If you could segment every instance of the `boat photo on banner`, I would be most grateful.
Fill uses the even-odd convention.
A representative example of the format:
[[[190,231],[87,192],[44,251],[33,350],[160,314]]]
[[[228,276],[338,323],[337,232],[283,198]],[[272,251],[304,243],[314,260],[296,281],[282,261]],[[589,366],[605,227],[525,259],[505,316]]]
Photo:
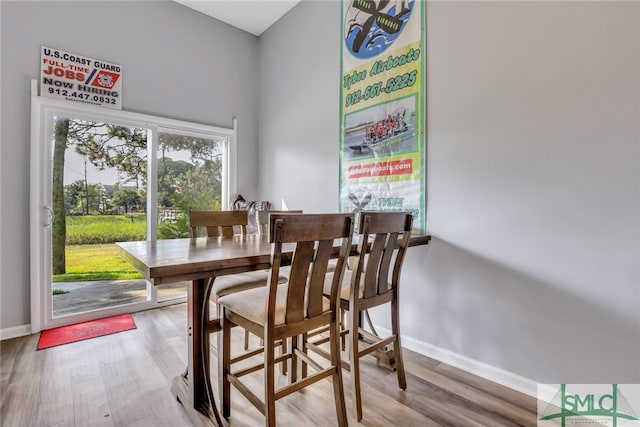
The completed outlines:
[[[425,233],[426,183],[425,158],[426,154],[425,133],[425,82],[424,3],[417,1],[390,1],[355,0],[342,2],[342,12],[340,138],[340,211],[372,210],[393,211],[411,211],[414,216],[414,228],[421,233]]]

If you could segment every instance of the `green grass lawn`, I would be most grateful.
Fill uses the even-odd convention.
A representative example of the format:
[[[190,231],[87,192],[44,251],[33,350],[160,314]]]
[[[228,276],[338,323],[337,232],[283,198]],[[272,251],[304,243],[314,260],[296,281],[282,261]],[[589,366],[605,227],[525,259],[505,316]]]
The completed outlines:
[[[144,213],[131,215],[103,215],[71,216],[66,218],[66,245],[86,245],[111,243],[119,241],[133,241],[146,239],[146,217]]]
[[[65,282],[128,279],[142,278],[123,258],[118,255],[114,242],[123,241],[144,240],[146,236],[146,217],[144,213],[131,215],[104,215],[70,216],[66,218],[66,229],[67,233],[65,254],[66,264],[66,274],[53,276],[53,282]]]
[[[142,277],[118,254],[114,242],[123,241],[137,241],[146,239],[146,213],[137,213],[132,215],[102,215],[70,216],[66,217],[66,248],[65,252],[66,266],[66,274],[53,276],[53,282],[95,281],[100,280],[135,279]],[[175,223],[165,223],[160,225],[160,238],[188,237],[188,224],[183,216]]]
[[[137,271],[118,254],[115,244],[74,245],[66,246],[66,274],[53,276],[53,283],[62,282],[105,280],[128,279],[143,278]]]

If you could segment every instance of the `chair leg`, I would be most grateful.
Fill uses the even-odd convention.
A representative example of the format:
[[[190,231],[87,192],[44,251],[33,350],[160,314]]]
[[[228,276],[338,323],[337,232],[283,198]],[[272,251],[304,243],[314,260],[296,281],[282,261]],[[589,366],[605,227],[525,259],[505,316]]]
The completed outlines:
[[[299,344],[299,336],[295,335],[291,337],[291,364],[289,372],[289,378],[291,384],[297,381],[298,363],[298,358],[296,354],[296,350],[298,350]]]
[[[264,348],[264,373],[265,399],[264,403],[265,413],[265,425],[268,427],[276,427],[275,404],[275,371],[274,366],[275,354],[275,348],[273,340],[266,338]]]
[[[213,302],[215,306],[216,317],[221,318],[221,314],[222,310],[220,305],[217,302],[217,297]],[[215,342],[213,348],[217,351],[220,339],[212,341],[212,343]],[[209,304],[210,304],[211,300],[210,301],[206,303]],[[211,309],[209,309],[210,311],[211,313]],[[214,279],[209,279],[212,280]]]
[[[346,327],[347,320],[346,318],[347,314],[345,310],[341,309],[339,309],[340,317],[340,331],[342,332]],[[344,351],[346,350],[346,336],[342,334],[341,335],[341,350]]]
[[[357,307],[350,307],[349,314],[349,335],[350,339],[349,348],[349,354],[352,383],[353,393],[353,398],[356,408],[356,415],[357,421],[362,421],[362,404],[360,384],[359,355],[359,312]]]
[[[244,349],[245,351],[248,350],[249,346],[249,333],[246,329],[244,332]]]
[[[284,355],[288,352],[287,338],[283,338],[281,341],[281,347],[280,345],[281,350],[280,355]],[[287,374],[287,359],[283,360],[280,367],[282,375],[286,375]]]
[[[401,340],[400,335],[399,320],[398,301],[396,296],[391,303],[391,313],[392,333],[395,338],[393,345],[395,362],[398,381],[399,388],[406,390],[407,386],[402,354]]]
[[[338,425],[340,426],[348,426],[343,384],[341,359],[340,354],[340,327],[338,322],[334,321],[330,326],[330,346],[331,362],[335,370],[332,380],[333,380],[334,395]]]
[[[304,354],[308,354],[307,347],[308,333],[304,332],[302,336],[302,351]],[[303,360],[301,360],[301,378],[303,379],[307,377],[307,368],[308,370],[307,363]]]
[[[221,340],[218,340],[219,344],[218,349],[218,355],[222,350],[222,355],[221,360],[222,368],[219,374],[222,412],[224,418],[228,418],[230,415],[230,387],[231,385],[228,378],[231,368],[231,322],[224,317],[224,309],[222,309],[223,314],[221,318],[222,323]]]

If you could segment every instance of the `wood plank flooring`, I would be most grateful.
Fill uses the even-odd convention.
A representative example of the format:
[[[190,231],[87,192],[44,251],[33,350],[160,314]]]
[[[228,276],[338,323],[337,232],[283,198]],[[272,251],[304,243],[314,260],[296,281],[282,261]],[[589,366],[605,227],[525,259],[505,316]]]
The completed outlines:
[[[138,329],[47,349],[36,351],[38,334],[2,341],[0,345],[0,425],[9,427],[108,426],[191,426],[190,422],[180,404],[171,394],[169,387],[172,378],[184,370],[186,363],[186,305],[181,304],[133,314]],[[369,426],[536,426],[536,403],[535,399],[410,351],[404,351],[408,386],[405,392],[398,388],[395,373],[377,367],[374,357],[362,358],[363,404],[364,417],[360,425]],[[332,384],[327,379],[279,401],[276,406],[278,426],[332,426],[336,424]],[[229,425],[233,427],[264,425],[264,418],[249,402],[232,389],[232,407]],[[344,370],[345,392],[350,425],[357,425],[351,399],[350,374]],[[252,388],[261,396],[261,373],[252,374]],[[234,342],[240,345],[242,338],[239,330]],[[212,363],[216,366],[216,353],[212,350]]]

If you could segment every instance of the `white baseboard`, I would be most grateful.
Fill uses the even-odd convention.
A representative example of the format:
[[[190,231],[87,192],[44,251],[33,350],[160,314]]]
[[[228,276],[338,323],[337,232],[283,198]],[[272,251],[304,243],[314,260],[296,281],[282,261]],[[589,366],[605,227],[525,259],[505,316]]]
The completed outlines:
[[[537,397],[537,388],[539,383],[535,381],[502,369],[436,346],[410,337],[402,336],[402,347],[420,354],[434,359],[512,389],[526,394],[533,397]],[[391,335],[391,331],[385,328],[375,325],[376,330],[380,332],[381,336],[386,336]]]
[[[25,336],[31,334],[31,325],[22,325],[20,326],[2,329],[0,329],[0,340],[10,339],[13,338]]]

